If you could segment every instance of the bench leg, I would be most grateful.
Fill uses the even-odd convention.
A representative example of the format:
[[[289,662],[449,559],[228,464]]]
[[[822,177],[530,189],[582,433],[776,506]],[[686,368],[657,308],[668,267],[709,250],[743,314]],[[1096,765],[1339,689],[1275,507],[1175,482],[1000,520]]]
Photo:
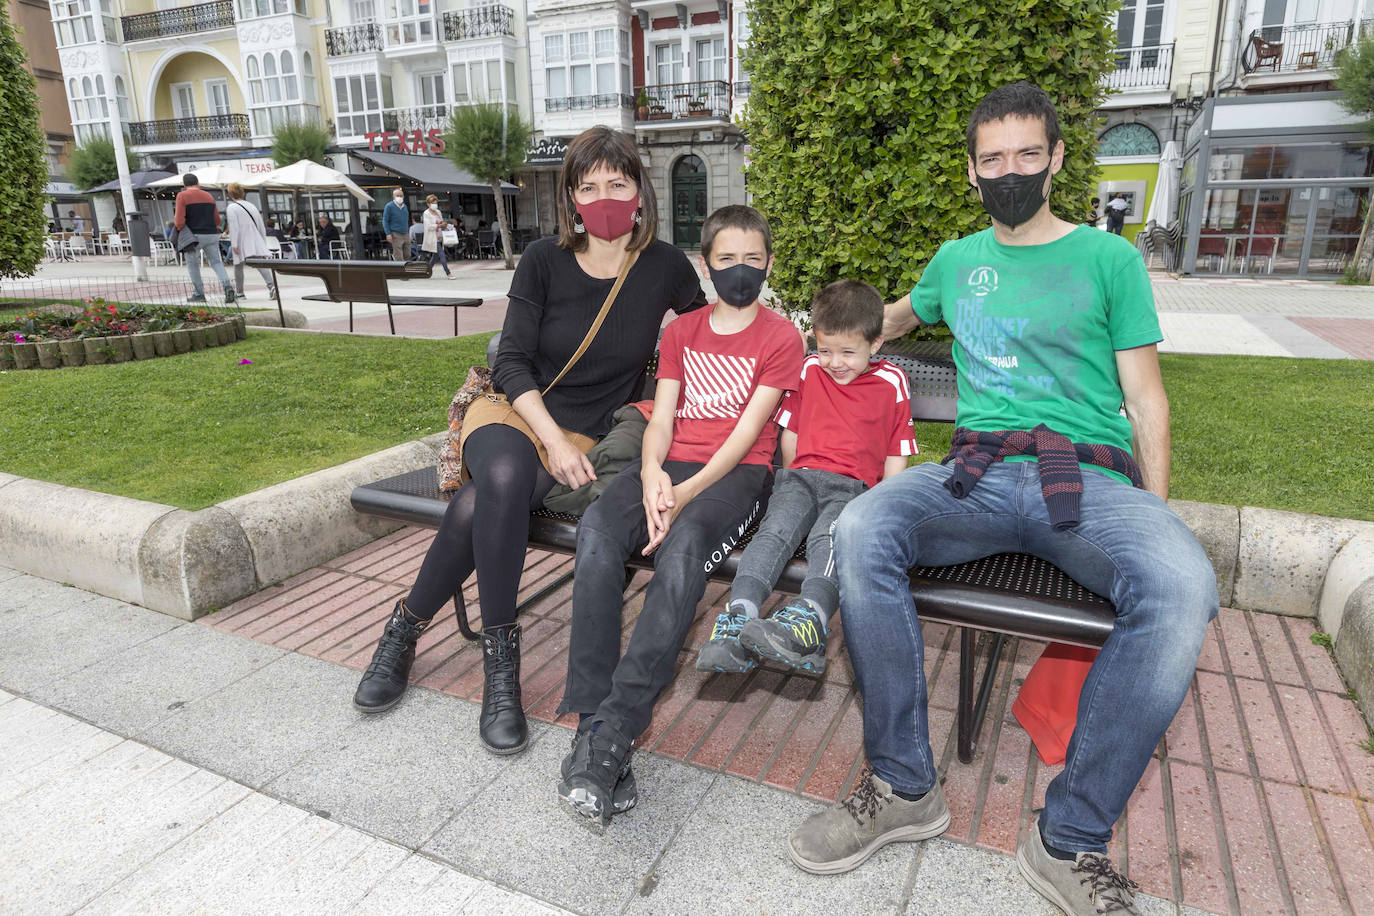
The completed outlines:
[[[350,300],[349,305],[349,332],[353,334],[354,328],[354,304]]]
[[[958,758],[965,765],[972,761],[986,713],[1006,639],[1005,634],[997,633],[991,634],[992,641],[988,660],[975,700],[973,688],[977,633],[974,629],[965,627],[960,630],[960,654],[959,695],[957,715],[958,747]]]
[[[526,608],[537,604],[545,598],[562,587],[573,578],[573,571],[569,570],[519,603],[516,608],[517,619],[520,612]],[[480,639],[479,633],[473,631],[469,622],[461,586],[454,594],[453,599],[459,630],[468,641],[476,641]]]
[[[388,316],[391,335],[395,335],[394,317],[391,304],[389,301],[387,304]]]
[[[454,331],[454,337],[458,337],[458,306],[454,306],[453,309]]]

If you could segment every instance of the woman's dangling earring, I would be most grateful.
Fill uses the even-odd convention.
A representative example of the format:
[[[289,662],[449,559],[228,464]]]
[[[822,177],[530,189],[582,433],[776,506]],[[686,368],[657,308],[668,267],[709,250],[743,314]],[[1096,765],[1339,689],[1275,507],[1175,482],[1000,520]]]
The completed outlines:
[[[642,224],[643,220],[643,214],[642,207],[637,209],[634,215],[634,222],[637,226]]]
[[[575,213],[573,219],[573,231],[579,234],[583,234],[587,231],[584,223],[581,217],[580,213]]]

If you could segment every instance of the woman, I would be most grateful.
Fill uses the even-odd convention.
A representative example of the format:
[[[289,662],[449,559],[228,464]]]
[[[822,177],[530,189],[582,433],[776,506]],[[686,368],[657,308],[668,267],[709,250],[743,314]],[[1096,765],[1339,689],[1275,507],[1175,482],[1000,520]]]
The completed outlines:
[[[269,257],[270,252],[267,246],[267,230],[262,217],[256,206],[245,200],[245,190],[241,184],[234,182],[227,185],[226,190],[230,199],[226,209],[226,215],[231,249],[233,254],[233,274],[237,297],[241,298],[245,296],[244,268],[243,259],[249,257]],[[260,267],[256,269],[264,280],[270,297],[276,296],[272,270]]]
[[[422,250],[430,255],[429,262],[431,269],[436,262],[442,266],[446,276],[450,279],[455,278],[448,266],[446,252],[440,233],[450,223],[441,217],[436,194],[429,194],[426,199],[426,208],[423,214],[424,236],[423,234]]]
[[[327,216],[319,216],[319,226],[316,238],[317,251],[319,259],[333,259],[332,243],[340,241],[340,231]]]
[[[473,478],[455,493],[408,596],[398,601],[355,696],[354,704],[367,713],[391,708],[404,693],[418,638],[436,613],[476,569],[483,626],[485,680],[479,734],[485,747],[498,754],[517,753],[527,745],[527,729],[519,686],[520,627],[515,622],[516,595],[522,571],[530,510],[539,507],[554,482],[577,488],[594,477],[589,460],[567,440],[564,429],[597,438],[609,431],[612,413],[634,396],[667,310],[682,313],[706,304],[695,270],[681,251],[655,238],[657,202],[631,136],[597,126],[569,143],[556,200],[560,236],[533,242],[522,255],[513,279],[492,380],[548,451],[543,465],[531,440],[514,427],[496,424],[477,428],[466,438],[462,458]],[[544,398],[541,394],[576,352],[630,255],[638,255],[608,315],[585,354]]]

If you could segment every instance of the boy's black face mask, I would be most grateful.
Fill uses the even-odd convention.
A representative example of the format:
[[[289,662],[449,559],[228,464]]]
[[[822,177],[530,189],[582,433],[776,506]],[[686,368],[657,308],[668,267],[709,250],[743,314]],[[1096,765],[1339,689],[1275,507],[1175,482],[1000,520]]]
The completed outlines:
[[[767,275],[765,270],[744,264],[739,264],[720,270],[708,266],[709,274],[719,299],[729,305],[739,308],[744,308],[753,304],[758,298]]]
[[[975,174],[983,207],[993,220],[1012,229],[1033,217],[1047,199],[1047,193],[1041,192],[1050,171],[1049,165],[1036,174],[1026,175],[1010,172],[995,178],[984,178]]]

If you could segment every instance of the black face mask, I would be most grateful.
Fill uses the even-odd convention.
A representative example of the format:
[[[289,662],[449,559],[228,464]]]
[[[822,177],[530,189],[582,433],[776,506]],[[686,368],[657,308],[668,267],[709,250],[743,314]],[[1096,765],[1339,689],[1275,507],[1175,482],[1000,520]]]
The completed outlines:
[[[739,264],[720,270],[707,266],[710,277],[720,300],[733,307],[742,308],[750,306],[757,300],[766,277],[766,271],[746,264]]]
[[[1041,192],[1046,178],[1049,174],[1049,165],[1036,174],[1026,175],[1011,172],[995,178],[985,178],[975,175],[984,209],[995,221],[1013,229],[1033,217],[1047,199],[1047,194]]]

